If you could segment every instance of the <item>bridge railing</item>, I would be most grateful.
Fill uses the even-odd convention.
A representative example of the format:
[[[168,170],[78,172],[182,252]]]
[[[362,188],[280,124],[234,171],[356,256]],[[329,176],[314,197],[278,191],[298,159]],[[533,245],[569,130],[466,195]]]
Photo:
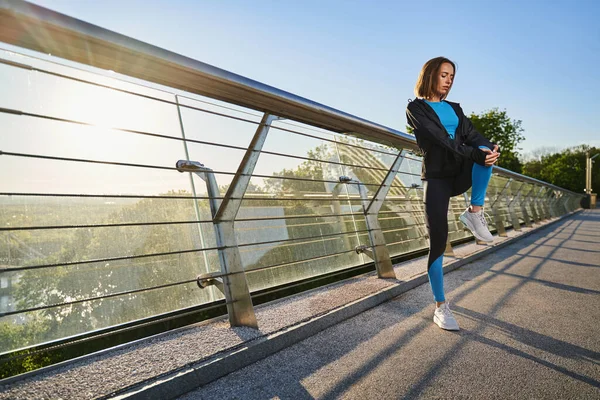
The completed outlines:
[[[392,258],[428,249],[422,201],[421,164],[414,137],[167,51],[24,2],[0,1],[0,40],[8,44],[0,53],[0,277],[0,354],[5,356],[38,346],[84,339],[114,328],[127,327],[201,306],[203,310],[225,305],[232,325],[258,327],[252,297],[373,263],[380,278],[394,278]],[[517,230],[577,210],[582,195],[500,168],[495,168],[485,204],[491,227],[502,237],[510,227]],[[452,244],[472,238],[457,221],[469,200],[470,193],[451,199],[448,254]],[[40,51],[53,57],[36,55],[28,50]]]

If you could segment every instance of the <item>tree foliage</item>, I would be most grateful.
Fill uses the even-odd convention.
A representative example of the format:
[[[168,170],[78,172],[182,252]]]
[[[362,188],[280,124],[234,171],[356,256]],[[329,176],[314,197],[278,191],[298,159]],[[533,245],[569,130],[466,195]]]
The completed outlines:
[[[479,114],[472,113],[469,118],[478,132],[492,142],[498,144],[501,155],[498,161],[498,166],[517,172],[521,172],[522,165],[519,160],[519,143],[525,139],[523,134],[522,121],[511,119],[505,110],[501,111],[497,108],[485,111]]]
[[[523,174],[536,178],[577,193],[582,193],[585,187],[586,153],[588,150],[591,156],[600,153],[600,149],[583,145],[564,149],[563,151],[550,154],[544,154],[539,157],[526,162],[523,166]],[[596,191],[600,190],[600,167],[597,162],[592,165],[592,188]]]

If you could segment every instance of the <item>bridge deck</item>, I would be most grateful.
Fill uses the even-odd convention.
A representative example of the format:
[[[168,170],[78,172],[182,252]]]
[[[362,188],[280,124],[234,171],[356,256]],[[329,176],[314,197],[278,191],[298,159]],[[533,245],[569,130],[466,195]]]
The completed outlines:
[[[402,397],[545,398],[591,398],[600,396],[600,344],[597,321],[600,315],[600,215],[600,210],[578,213],[536,230],[525,229],[522,233],[510,232],[508,240],[499,238],[494,248],[468,244],[456,250],[460,260],[449,259],[448,269],[464,264],[446,276],[446,291],[462,328],[460,332],[443,332],[432,323],[432,299],[426,276],[424,258],[394,267],[401,282],[378,279],[371,274],[258,307],[259,331],[246,328],[230,328],[223,318],[155,337],[10,383],[0,388],[0,398],[94,398],[117,395],[134,398],[167,398],[204,383],[272,354],[264,359],[188,394],[186,399],[205,398],[398,398]]]

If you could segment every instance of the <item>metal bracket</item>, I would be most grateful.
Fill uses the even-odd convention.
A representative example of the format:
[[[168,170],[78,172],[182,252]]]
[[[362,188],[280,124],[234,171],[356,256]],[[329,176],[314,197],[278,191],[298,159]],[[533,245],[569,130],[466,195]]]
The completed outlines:
[[[197,284],[200,289],[204,289],[210,286],[216,286],[218,290],[224,293],[224,285],[222,277],[214,277],[211,273],[198,275],[197,280]]]
[[[176,163],[176,167],[179,172],[193,172],[206,182],[209,197],[209,201],[218,250],[221,269],[222,282],[220,287],[226,297],[229,321],[232,326],[243,326],[258,328],[257,321],[235,234],[235,219],[240,207],[251,177],[266,139],[271,123],[280,118],[275,116],[265,113],[253,137],[233,179],[222,201],[218,199],[220,192],[213,171],[197,161],[180,160]],[[199,286],[211,283],[219,287],[219,280],[206,278],[198,281]]]
[[[501,198],[505,191],[510,185],[513,180],[512,178],[509,178],[507,182],[499,194],[497,194],[496,198],[492,204],[491,205],[492,209],[493,208],[497,201]]]
[[[395,273],[378,218],[378,214],[382,203],[389,190],[389,187],[403,158],[401,158],[402,152],[398,156],[393,166],[388,172],[388,174],[373,199],[369,201],[366,189],[359,180],[353,179],[347,176],[339,176],[339,182],[349,184],[357,184],[359,193],[363,204],[363,211],[371,245],[369,250],[365,249],[364,253],[373,259],[377,272],[379,278],[387,278],[396,279]],[[386,186],[385,182],[389,182]],[[359,255],[358,250],[355,249]]]
[[[357,245],[356,247],[355,245],[355,252],[358,254],[364,254],[374,260],[374,254],[373,256],[372,246],[361,245]]]

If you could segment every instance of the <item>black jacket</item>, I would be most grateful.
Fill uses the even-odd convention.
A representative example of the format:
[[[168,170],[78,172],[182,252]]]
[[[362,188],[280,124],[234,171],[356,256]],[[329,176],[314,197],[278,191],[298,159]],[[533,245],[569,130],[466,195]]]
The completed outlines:
[[[484,166],[487,154],[477,147],[484,146],[493,149],[494,145],[475,130],[471,122],[464,114],[459,104],[446,101],[454,110],[459,120],[454,139],[450,137],[433,108],[421,99],[416,99],[408,103],[406,111],[408,124],[413,128],[417,143],[423,154],[422,179],[456,176],[467,159]]]

